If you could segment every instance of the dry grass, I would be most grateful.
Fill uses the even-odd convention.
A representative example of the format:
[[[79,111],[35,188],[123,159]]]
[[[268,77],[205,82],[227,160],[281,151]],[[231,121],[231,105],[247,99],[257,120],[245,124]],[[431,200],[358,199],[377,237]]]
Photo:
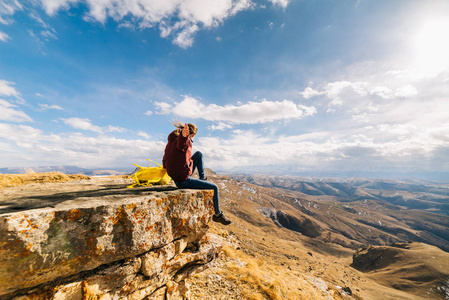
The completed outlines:
[[[293,272],[287,272],[274,266],[268,264],[259,258],[254,258],[241,251],[236,250],[226,245],[223,250],[225,255],[231,258],[232,263],[228,265],[228,269],[222,271],[228,279],[236,282],[242,289],[242,296],[247,299],[255,300],[270,299],[314,299],[309,297],[312,291],[304,292],[301,287],[306,287],[304,280],[300,274]]]
[[[209,269],[189,279],[190,287],[190,295],[189,299],[193,300],[198,299],[238,299],[261,300],[271,299],[275,300],[294,299],[314,300],[319,299],[359,299],[341,295],[341,291],[332,286],[326,285],[322,279],[313,277],[309,274],[296,270],[292,270],[284,265],[280,265],[270,259],[264,258],[252,252],[248,252],[244,249],[238,247],[239,242],[232,239],[232,234],[227,236],[227,232],[223,230],[215,230],[212,225],[212,230],[224,237],[226,241],[223,247],[223,251],[219,258],[215,261]],[[322,283],[322,286],[318,286],[316,282]]]
[[[75,174],[71,175],[67,175],[59,172],[50,172],[46,173],[41,173],[19,174],[0,174],[0,188],[12,187],[30,184],[34,183],[57,182],[63,182],[75,180],[90,179],[90,177],[85,175]]]

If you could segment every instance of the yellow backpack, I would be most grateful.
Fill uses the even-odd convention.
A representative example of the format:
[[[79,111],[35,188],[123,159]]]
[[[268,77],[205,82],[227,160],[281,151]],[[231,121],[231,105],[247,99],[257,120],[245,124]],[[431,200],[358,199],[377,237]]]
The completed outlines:
[[[128,177],[132,180],[132,184],[127,187],[129,188],[133,188],[137,185],[144,186],[148,187],[154,185],[164,185],[168,184],[171,180],[167,173],[166,169],[161,165],[147,158],[147,160],[159,166],[157,167],[152,167],[151,164],[147,167],[143,167],[138,165],[134,163],[135,166],[137,166],[136,170]]]

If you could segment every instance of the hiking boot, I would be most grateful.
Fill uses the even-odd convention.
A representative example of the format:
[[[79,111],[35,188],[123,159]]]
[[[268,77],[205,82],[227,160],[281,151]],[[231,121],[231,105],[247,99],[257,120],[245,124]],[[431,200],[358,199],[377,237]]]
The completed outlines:
[[[218,215],[218,216],[214,214],[212,219],[213,219],[214,222],[216,222],[220,223],[224,225],[229,225],[231,222],[231,220],[227,219],[222,212]]]

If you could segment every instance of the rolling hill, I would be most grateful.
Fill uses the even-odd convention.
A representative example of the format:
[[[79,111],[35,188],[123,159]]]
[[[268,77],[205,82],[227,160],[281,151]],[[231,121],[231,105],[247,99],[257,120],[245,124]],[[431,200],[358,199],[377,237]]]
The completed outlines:
[[[300,272],[313,285],[314,279],[326,285],[315,284],[322,287],[322,296],[309,297],[302,295],[299,299],[338,299],[348,297],[358,299],[447,299],[449,295],[449,238],[448,233],[449,217],[440,207],[445,204],[449,190],[447,186],[438,186],[420,182],[384,181],[366,179],[332,180],[306,180],[290,177],[285,178],[262,175],[246,177],[240,175],[226,176],[212,175],[207,176],[220,187],[222,206],[234,222],[228,229],[232,237],[240,241],[245,253],[263,260],[265,264],[278,266],[288,273]],[[388,257],[392,249],[397,251],[383,268],[371,269],[360,268],[357,264],[363,257],[365,249],[376,249],[381,257]],[[403,200],[399,203],[393,201],[394,196]],[[422,203],[430,204],[420,209]],[[270,296],[260,299],[274,299]],[[276,299],[294,299],[281,297]]]

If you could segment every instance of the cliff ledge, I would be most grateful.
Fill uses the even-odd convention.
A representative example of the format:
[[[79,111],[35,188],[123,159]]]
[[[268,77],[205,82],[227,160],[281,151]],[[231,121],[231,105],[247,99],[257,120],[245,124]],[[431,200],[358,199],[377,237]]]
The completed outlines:
[[[214,191],[190,190],[180,190],[171,186],[146,188],[126,189],[126,183],[96,180],[84,180],[72,182],[36,184],[32,194],[24,194],[21,187],[2,189],[0,204],[0,299],[29,300],[56,299],[180,299],[185,291],[184,279],[205,267],[221,250],[222,242],[218,236],[206,234],[213,211],[212,197]]]

